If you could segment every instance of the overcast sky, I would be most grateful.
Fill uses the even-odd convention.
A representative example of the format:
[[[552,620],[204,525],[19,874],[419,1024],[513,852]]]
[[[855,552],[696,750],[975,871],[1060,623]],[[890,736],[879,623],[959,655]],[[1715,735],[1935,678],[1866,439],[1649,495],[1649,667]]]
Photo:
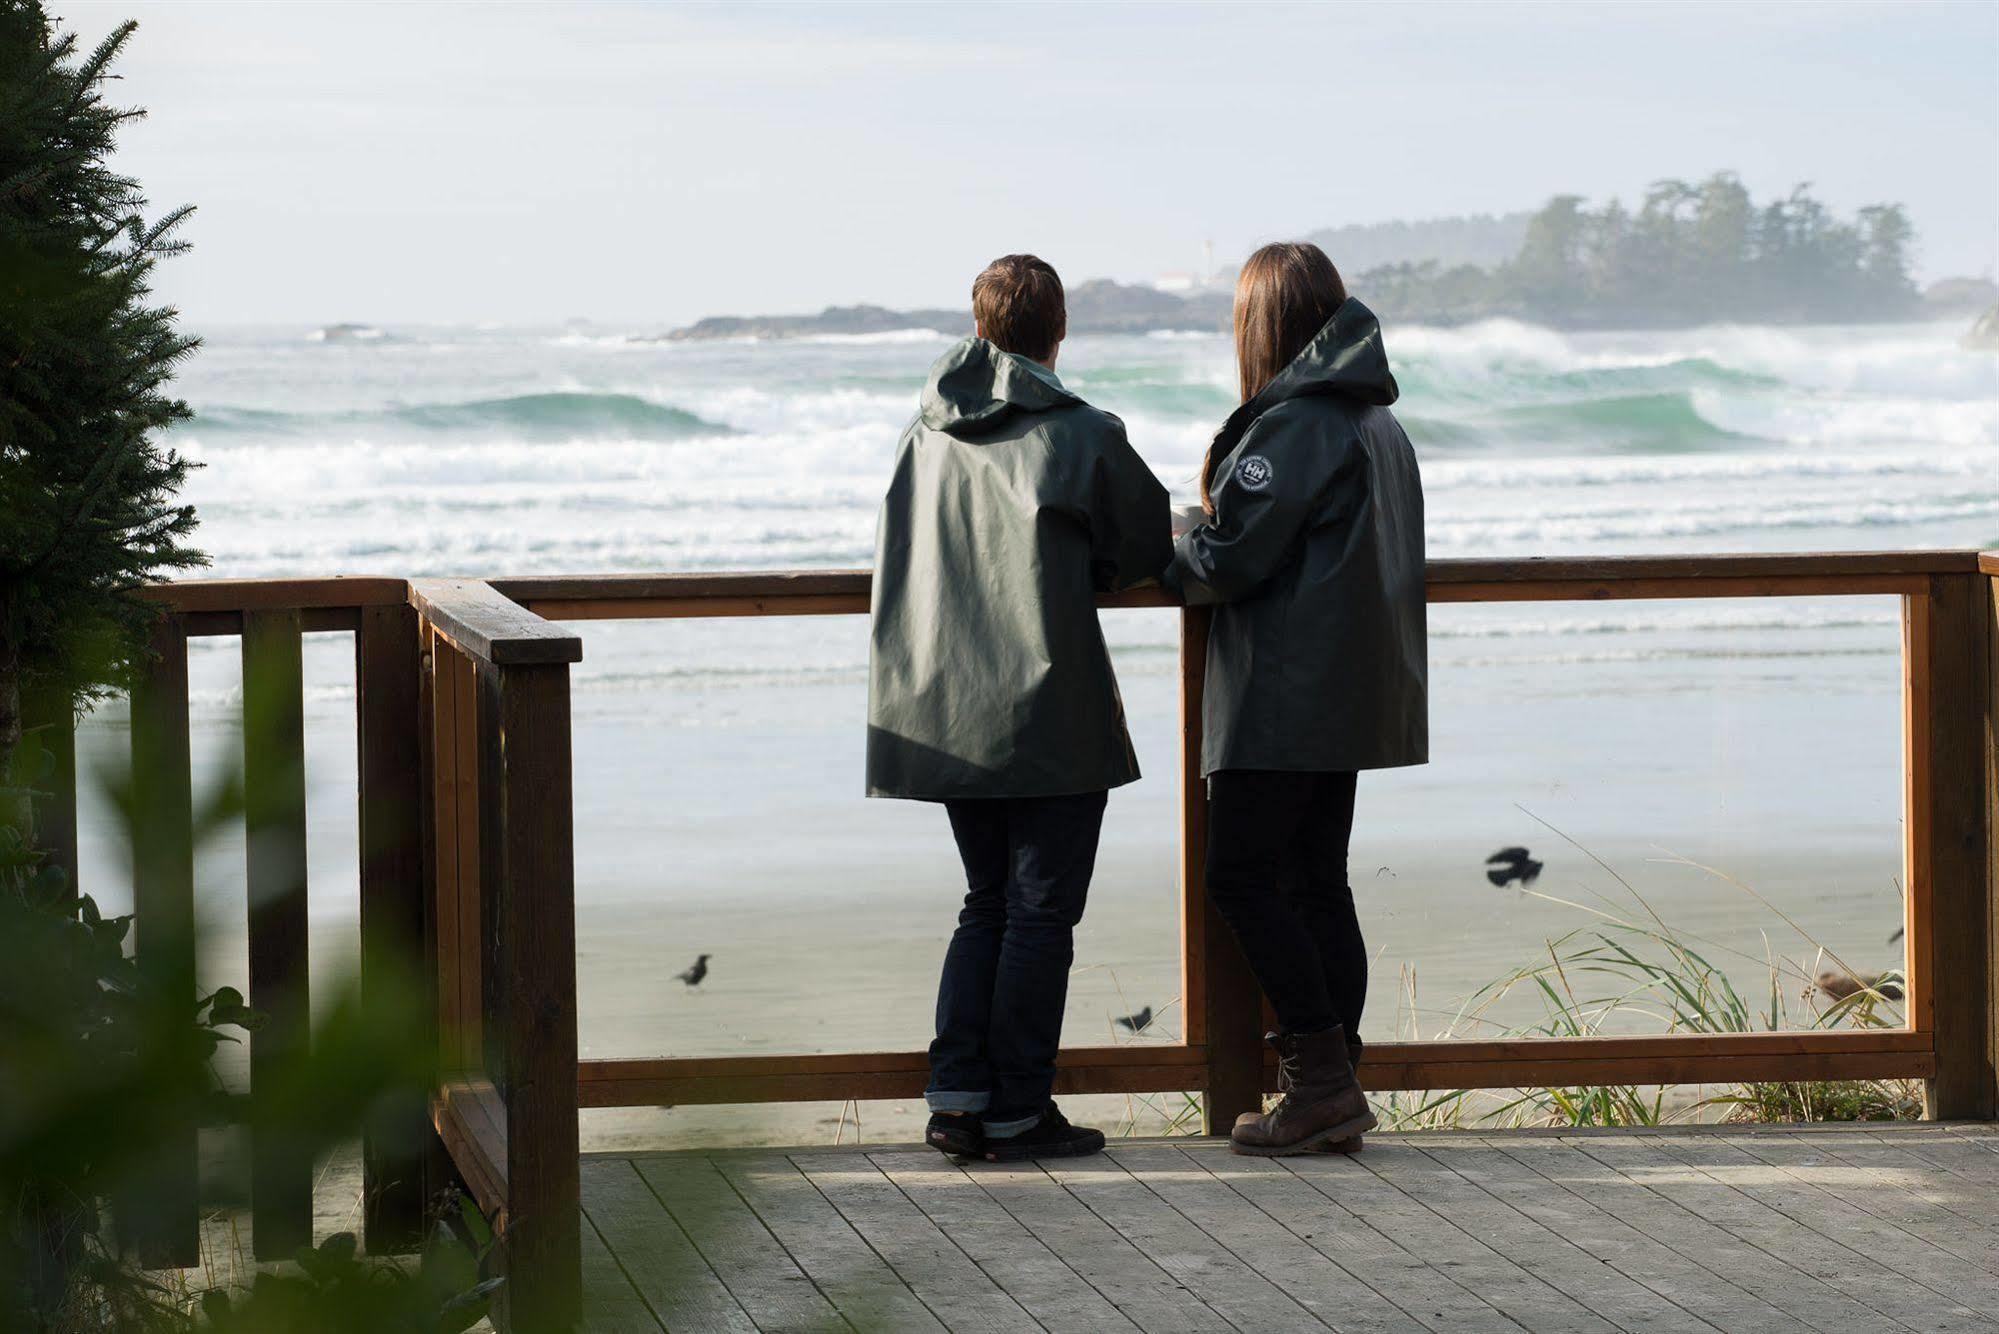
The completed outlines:
[[[1266,241],[1331,224],[1532,208],[1557,191],[1632,199],[1653,179],[1736,169],[1759,198],[1807,180],[1842,213],[1872,202],[1903,201],[1919,232],[1921,274],[1990,273],[1999,261],[1999,4],[1227,6],[941,4],[937,6],[699,7],[629,4],[48,3],[90,41],[129,14],[141,21],[117,92],[152,115],[125,135],[121,161],[160,206],[193,201],[195,253],[168,266],[160,289],[195,321],[600,321],[672,325],[710,313],[808,311],[830,303],[957,304],[983,261],[1006,250],[1035,249],[1074,280],[1196,268],[1205,237],[1224,260]]]

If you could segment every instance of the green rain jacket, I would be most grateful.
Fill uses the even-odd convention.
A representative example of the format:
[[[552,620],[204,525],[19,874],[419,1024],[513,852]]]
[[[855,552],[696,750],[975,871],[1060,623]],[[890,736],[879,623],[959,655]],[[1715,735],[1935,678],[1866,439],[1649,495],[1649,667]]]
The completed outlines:
[[[1190,603],[1217,603],[1207,655],[1203,711],[1203,774],[1225,769],[1344,771],[1421,764],[1428,759],[1425,558],[1422,491],[1415,452],[1388,407],[1398,396],[1374,314],[1350,298],[1288,367],[1230,417],[1215,439],[1209,483],[1215,514],[1182,536],[1163,582]]]
[[[1089,406],[1032,363],[974,337],[959,343],[934,364],[917,418],[904,433],[879,521],[872,598],[867,784],[870,796],[936,799],[1048,796],[1102,791],[1139,777],[1094,596],[1159,576],[1172,554],[1167,492],[1130,446],[1119,419]]]

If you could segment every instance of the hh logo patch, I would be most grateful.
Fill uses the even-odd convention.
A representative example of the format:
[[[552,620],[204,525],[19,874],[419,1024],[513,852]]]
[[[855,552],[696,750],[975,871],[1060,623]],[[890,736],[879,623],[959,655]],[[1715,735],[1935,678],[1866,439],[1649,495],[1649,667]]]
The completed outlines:
[[[1245,457],[1238,462],[1236,469],[1237,479],[1244,488],[1253,491],[1263,491],[1273,479],[1274,471],[1267,458],[1253,455]]]

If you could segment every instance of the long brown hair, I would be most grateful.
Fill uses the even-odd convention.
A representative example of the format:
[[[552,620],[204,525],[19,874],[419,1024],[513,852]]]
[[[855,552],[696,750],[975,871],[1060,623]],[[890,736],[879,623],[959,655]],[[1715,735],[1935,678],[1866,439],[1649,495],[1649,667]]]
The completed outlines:
[[[1319,247],[1307,242],[1270,243],[1254,252],[1241,266],[1235,289],[1233,321],[1240,395],[1248,402],[1300,354],[1348,297],[1337,268]],[[1200,490],[1204,509],[1213,510],[1209,479],[1213,461],[1213,445],[1202,463]]]

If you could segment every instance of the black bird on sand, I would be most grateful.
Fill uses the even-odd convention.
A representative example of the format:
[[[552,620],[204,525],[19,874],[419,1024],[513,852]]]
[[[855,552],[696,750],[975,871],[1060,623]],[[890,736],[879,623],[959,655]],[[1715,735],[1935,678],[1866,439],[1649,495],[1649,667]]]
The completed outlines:
[[[1499,850],[1486,859],[1488,878],[1493,885],[1503,887],[1516,878],[1523,887],[1533,884],[1543,868],[1543,863],[1533,859],[1525,847],[1507,847]]]
[[[1147,1006],[1134,1014],[1117,1018],[1114,1023],[1134,1033],[1142,1031],[1149,1026],[1154,1016],[1152,1007]]]
[[[692,966],[675,976],[690,988],[699,986],[705,978],[709,970],[708,966],[709,954],[704,953],[700,955]]]

